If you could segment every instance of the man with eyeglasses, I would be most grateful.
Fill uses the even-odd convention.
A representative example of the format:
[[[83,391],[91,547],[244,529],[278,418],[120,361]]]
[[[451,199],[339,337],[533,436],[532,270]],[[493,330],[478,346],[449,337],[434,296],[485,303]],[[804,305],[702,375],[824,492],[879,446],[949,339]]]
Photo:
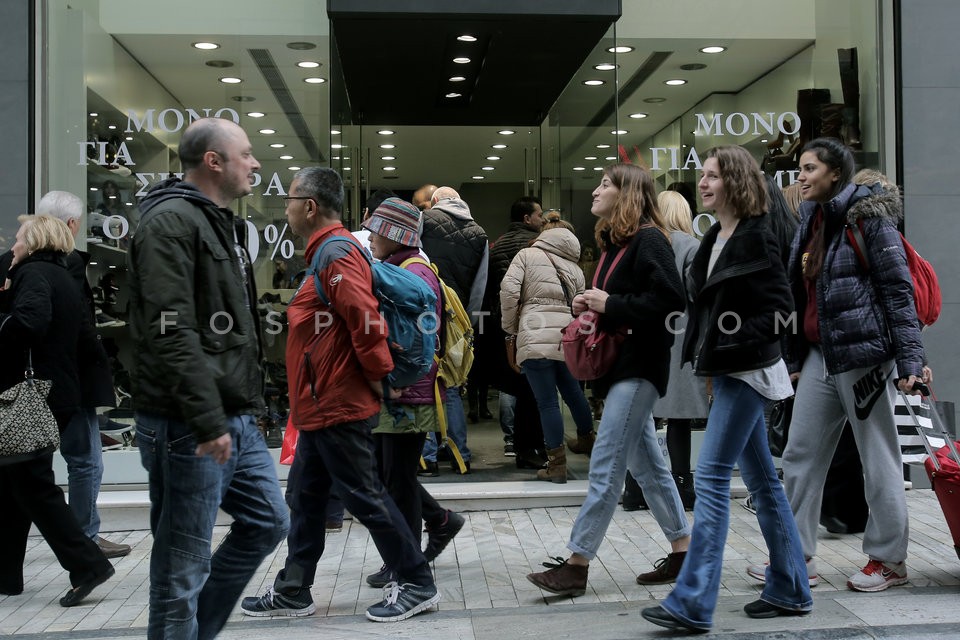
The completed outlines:
[[[142,219],[127,256],[134,366],[133,386],[137,440],[142,463],[149,475],[153,544],[150,565],[150,597],[148,638],[213,638],[223,627],[241,593],[265,557],[284,539],[290,523],[273,460],[257,427],[256,415],[263,413],[263,392],[254,283],[248,254],[240,241],[243,225],[228,207],[235,199],[250,194],[259,167],[246,133],[230,120],[207,118],[195,121],[184,132],[178,151],[185,177],[165,180],[150,190],[141,205]],[[220,508],[234,518],[230,530],[214,553],[212,549],[213,528]]]

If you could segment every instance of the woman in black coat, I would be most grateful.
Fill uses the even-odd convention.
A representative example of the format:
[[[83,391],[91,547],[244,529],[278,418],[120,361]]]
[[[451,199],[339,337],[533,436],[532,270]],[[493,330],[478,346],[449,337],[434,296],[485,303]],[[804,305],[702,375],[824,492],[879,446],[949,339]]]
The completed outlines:
[[[83,307],[80,292],[66,268],[66,255],[73,250],[72,234],[63,222],[52,216],[21,216],[21,225],[13,251],[13,262],[0,298],[0,389],[5,390],[22,381],[29,353],[36,378],[52,381],[48,402],[61,431],[80,406],[80,386],[77,371],[77,357],[96,357],[96,338]],[[0,511],[7,521],[0,529],[0,595],[17,595],[23,592],[23,565],[30,525],[35,524],[69,574],[72,587],[60,600],[62,607],[77,605],[96,587],[114,574],[114,569],[98,546],[84,534],[55,481],[52,464],[52,451],[31,459],[10,464],[0,463]]]

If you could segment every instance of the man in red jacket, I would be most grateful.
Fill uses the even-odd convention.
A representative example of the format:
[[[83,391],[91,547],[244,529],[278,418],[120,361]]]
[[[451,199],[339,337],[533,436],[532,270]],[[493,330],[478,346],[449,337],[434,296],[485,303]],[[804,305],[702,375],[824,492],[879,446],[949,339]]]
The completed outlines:
[[[371,430],[377,423],[384,386],[382,382],[393,366],[372,284],[372,269],[356,245],[338,241],[324,247],[315,276],[305,278],[288,306],[289,329],[286,355],[292,423],[300,432],[296,454],[288,479],[288,502],[292,513],[286,564],[264,596],[243,598],[241,610],[250,616],[306,616],[316,611],[310,591],[324,546],[325,513],[331,489],[369,531],[386,565],[397,571],[397,581],[388,586],[384,600],[367,608],[367,619],[380,622],[400,621],[429,609],[441,599],[429,567],[421,551],[419,536],[413,533],[378,479]],[[353,237],[340,221],[344,185],[339,175],[331,169],[313,167],[301,170],[294,177],[285,201],[288,224],[295,234],[307,239],[306,260],[310,265],[320,245],[333,236]],[[320,282],[331,305],[325,305],[316,293],[315,278]]]

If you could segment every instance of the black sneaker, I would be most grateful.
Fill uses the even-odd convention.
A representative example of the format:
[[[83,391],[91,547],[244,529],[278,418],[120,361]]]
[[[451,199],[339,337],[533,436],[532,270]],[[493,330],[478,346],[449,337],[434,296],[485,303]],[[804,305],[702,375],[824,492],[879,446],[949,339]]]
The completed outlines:
[[[427,610],[440,601],[441,596],[435,585],[421,586],[409,583],[401,585],[394,582],[384,588],[384,601],[371,606],[366,610],[366,616],[369,620],[377,622],[394,622],[404,620]]]
[[[376,573],[367,576],[366,579],[367,584],[371,587],[382,588],[392,582],[396,582],[397,578],[396,573],[391,570],[384,564]]]
[[[275,592],[271,586],[261,597],[246,597],[242,599],[241,610],[245,615],[257,617],[272,617],[276,616],[301,617],[312,615],[316,609],[309,589],[300,589],[296,595],[289,595]]]
[[[464,526],[465,520],[462,516],[448,509],[444,522],[440,525],[433,529],[427,526],[428,540],[424,555],[428,562],[432,562],[448,545]]]
[[[426,468],[418,468],[417,475],[421,477],[439,477],[439,467],[438,462],[434,461],[425,461]]]

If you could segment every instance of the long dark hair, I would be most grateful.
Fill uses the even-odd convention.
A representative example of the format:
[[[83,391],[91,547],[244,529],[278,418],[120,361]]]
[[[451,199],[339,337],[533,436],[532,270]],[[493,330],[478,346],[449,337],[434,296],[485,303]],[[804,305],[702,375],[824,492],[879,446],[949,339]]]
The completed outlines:
[[[788,265],[791,243],[798,227],[798,221],[791,211],[781,189],[771,176],[765,175],[767,198],[767,220],[778,244],[781,255],[781,259],[786,270]]]
[[[855,170],[855,163],[851,150],[841,142],[833,138],[817,138],[807,143],[801,150],[801,157],[804,153],[811,152],[830,169],[838,172],[838,177],[833,190],[829,195],[829,199],[833,198],[845,187],[851,183]],[[827,231],[828,220],[824,217],[810,240],[811,250],[803,266],[803,274],[805,278],[813,280],[818,277],[822,269],[826,251],[827,238],[833,234]]]

